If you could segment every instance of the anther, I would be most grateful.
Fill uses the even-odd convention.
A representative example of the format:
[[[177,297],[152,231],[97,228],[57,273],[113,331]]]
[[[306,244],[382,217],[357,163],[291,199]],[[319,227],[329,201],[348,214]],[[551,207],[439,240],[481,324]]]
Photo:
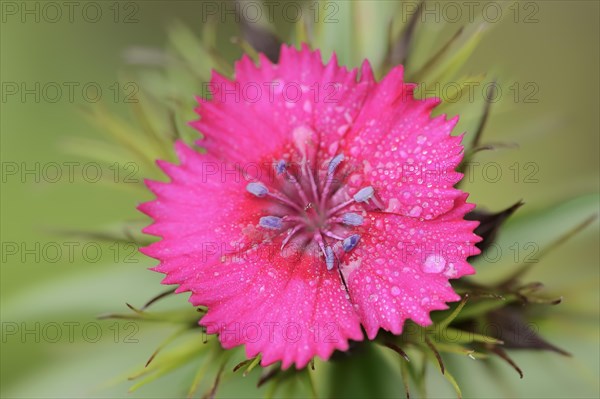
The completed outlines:
[[[274,216],[266,216],[260,218],[259,225],[264,228],[275,230],[278,230],[282,228],[283,222],[281,218]]]
[[[246,190],[250,193],[258,197],[263,197],[269,193],[268,189],[261,183],[255,182],[251,182],[246,186]]]
[[[330,161],[328,168],[328,175],[333,175],[340,163],[345,159],[343,154],[340,154],[336,156]]]
[[[327,174],[328,174],[323,190],[321,197],[321,206],[324,206],[327,199],[329,195],[329,191],[332,183],[334,179],[334,174],[339,165],[345,158],[343,154],[339,154],[333,158],[330,162],[328,168]]]
[[[348,252],[355,248],[358,243],[360,239],[360,235],[356,234],[355,234],[346,238],[342,243],[343,251]]]
[[[325,249],[325,257],[327,270],[332,270],[334,266],[335,256],[334,258],[334,253],[331,247],[327,246]]]
[[[278,176],[279,175],[280,175],[286,171],[287,165],[286,161],[282,160],[279,160],[275,165],[275,170]]]
[[[354,213],[347,213],[342,216],[342,223],[352,226],[359,226],[363,224],[364,220],[364,219],[361,215]]]
[[[356,202],[365,202],[369,200],[374,194],[374,190],[372,186],[367,186],[358,191],[353,197]]]

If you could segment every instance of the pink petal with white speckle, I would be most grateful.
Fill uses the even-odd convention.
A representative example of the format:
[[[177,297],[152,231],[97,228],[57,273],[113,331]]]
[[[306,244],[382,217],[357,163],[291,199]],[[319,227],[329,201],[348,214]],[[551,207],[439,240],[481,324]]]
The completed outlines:
[[[400,335],[405,320],[410,319],[423,326],[431,324],[429,313],[433,310],[447,309],[446,303],[461,299],[453,290],[448,280],[474,273],[474,269],[466,262],[467,257],[478,254],[475,244],[481,239],[472,233],[478,222],[465,222],[462,218],[473,206],[465,203],[463,197],[457,200],[457,206],[452,212],[432,221],[421,221],[415,218],[373,212],[367,217],[368,222],[360,229],[361,243],[344,261],[344,268],[348,268],[348,285],[353,302],[370,339],[375,338],[379,327]]]
[[[287,46],[282,46],[280,64],[273,64],[262,54],[257,67],[247,55],[235,64],[235,81],[231,81],[215,73],[209,87],[214,95],[211,100],[201,100],[197,111],[202,118],[191,125],[206,135],[206,139],[200,140],[198,144],[208,149],[215,156],[235,162],[255,162],[263,157],[287,148],[290,143],[290,138],[295,129],[302,128],[311,130],[314,135],[311,139],[314,145],[320,144],[322,151],[334,153],[339,139],[348,129],[361,108],[368,90],[374,83],[371,76],[365,73],[358,82],[358,69],[349,71],[344,67],[338,67],[335,53],[327,65],[323,65],[319,51],[310,51],[304,44],[302,52]]]
[[[330,273],[323,266],[322,260],[307,254],[292,251],[278,252],[282,237],[276,239],[272,247],[264,247],[239,254],[232,258],[206,268],[184,284],[194,292],[190,299],[193,304],[208,306],[208,313],[201,319],[201,324],[207,326],[208,333],[218,333],[223,346],[227,348],[245,344],[248,358],[262,353],[262,366],[282,360],[282,367],[286,368],[293,364],[300,368],[304,367],[315,354],[327,360],[335,349],[347,350],[349,339],[362,340],[359,320],[336,273]]]
[[[360,114],[348,135],[346,149],[351,158],[356,175],[360,175],[360,184],[370,184],[378,189],[378,193],[387,211],[413,217],[432,219],[450,210],[461,191],[453,187],[463,176],[454,170],[463,158],[462,136],[453,137],[449,135],[459,118],[454,118],[448,121],[442,116],[431,119],[430,115],[433,107],[439,103],[439,99],[416,100],[413,96],[414,85],[403,82],[403,67],[398,67],[393,70],[370,93]]]

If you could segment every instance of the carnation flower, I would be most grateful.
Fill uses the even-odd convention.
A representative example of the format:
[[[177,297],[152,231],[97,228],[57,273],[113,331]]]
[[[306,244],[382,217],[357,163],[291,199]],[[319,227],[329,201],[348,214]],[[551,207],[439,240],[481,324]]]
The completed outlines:
[[[205,136],[196,143],[207,151],[199,153],[182,142],[175,144],[180,163],[157,162],[171,180],[167,182],[146,181],[157,198],[139,207],[155,221],[143,231],[163,238],[142,251],[161,262],[153,269],[166,275],[162,283],[178,285],[177,292],[191,291],[190,303],[208,308],[199,323],[217,335],[225,349],[244,344],[249,358],[260,354],[262,366],[281,361],[283,368],[305,366],[315,355],[327,360],[335,350],[348,350],[350,340],[374,339],[381,329],[400,335],[407,319],[423,326],[431,325],[430,313],[460,299],[448,281],[475,272],[466,259],[480,252],[474,245],[480,240],[473,232],[478,222],[463,219],[474,206],[466,202],[467,195],[453,186],[463,177],[455,170],[463,158],[462,136],[450,135],[458,119],[430,116],[439,99],[414,99],[415,85],[403,82],[403,67],[395,67],[378,83],[367,60],[360,69],[351,70],[338,66],[335,55],[324,65],[320,53],[304,46],[299,50],[283,45],[276,65],[260,54],[257,66],[246,56],[236,63],[234,81],[214,73],[210,85],[211,99],[199,99],[199,120],[191,124]]]

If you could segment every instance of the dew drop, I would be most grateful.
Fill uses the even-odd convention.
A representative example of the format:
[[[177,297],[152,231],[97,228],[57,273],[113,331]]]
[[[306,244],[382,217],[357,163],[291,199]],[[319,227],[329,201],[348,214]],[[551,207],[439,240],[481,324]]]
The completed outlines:
[[[337,129],[337,133],[340,135],[342,135],[346,133],[349,129],[350,125],[346,124],[341,126]]]
[[[387,207],[386,211],[390,212],[394,212],[399,210],[400,208],[400,201],[396,198],[391,198],[388,203],[388,207]]]
[[[451,262],[448,266],[448,268],[444,273],[445,276],[451,278],[452,278],[456,277],[457,273],[457,271],[454,264],[452,263]]]
[[[391,289],[391,291],[392,295],[397,296],[400,294],[400,290],[397,286],[393,286]]]
[[[304,111],[308,113],[310,113],[312,110],[312,105],[310,101],[308,100],[307,99],[304,103],[303,108]]]
[[[444,270],[446,264],[446,260],[442,256],[436,255],[429,255],[426,259],[422,266],[422,270],[427,273],[439,273]]]
[[[409,215],[409,216],[413,217],[417,217],[421,215],[422,212],[422,208],[419,206],[415,206],[410,210]]]

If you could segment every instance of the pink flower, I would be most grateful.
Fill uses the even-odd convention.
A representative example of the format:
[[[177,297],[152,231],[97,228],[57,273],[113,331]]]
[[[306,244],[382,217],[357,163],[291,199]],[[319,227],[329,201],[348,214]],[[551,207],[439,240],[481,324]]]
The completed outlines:
[[[429,116],[439,99],[416,100],[413,96],[414,85],[403,82],[403,67],[396,67],[379,83],[366,60],[359,71],[338,66],[335,56],[324,66],[319,52],[282,46],[279,64],[273,64],[262,55],[258,67],[245,55],[236,65],[234,82],[214,73],[210,86],[212,100],[199,99],[199,120],[191,124],[206,136],[197,143],[208,151],[202,155],[180,142],[175,145],[180,165],[157,161],[171,182],[146,182],[157,198],[138,207],[155,221],[143,231],[163,238],[142,251],[161,262],[154,270],[166,274],[163,284],[178,284],[178,292],[191,291],[190,303],[209,309],[200,322],[211,333],[217,333],[224,348],[245,344],[248,357],[262,354],[262,366],[281,360],[283,367],[303,367],[316,355],[327,360],[335,349],[348,350],[349,340],[363,340],[362,326],[371,340],[381,328],[399,335],[407,318],[423,326],[431,324],[430,311],[448,308],[446,302],[460,300],[447,280],[474,273],[466,258],[479,252],[474,245],[480,239],[472,232],[477,224],[463,218],[474,206],[466,203],[466,194],[453,187],[463,176],[454,170],[463,157],[462,136],[450,136],[458,118],[447,121],[444,116]]]

